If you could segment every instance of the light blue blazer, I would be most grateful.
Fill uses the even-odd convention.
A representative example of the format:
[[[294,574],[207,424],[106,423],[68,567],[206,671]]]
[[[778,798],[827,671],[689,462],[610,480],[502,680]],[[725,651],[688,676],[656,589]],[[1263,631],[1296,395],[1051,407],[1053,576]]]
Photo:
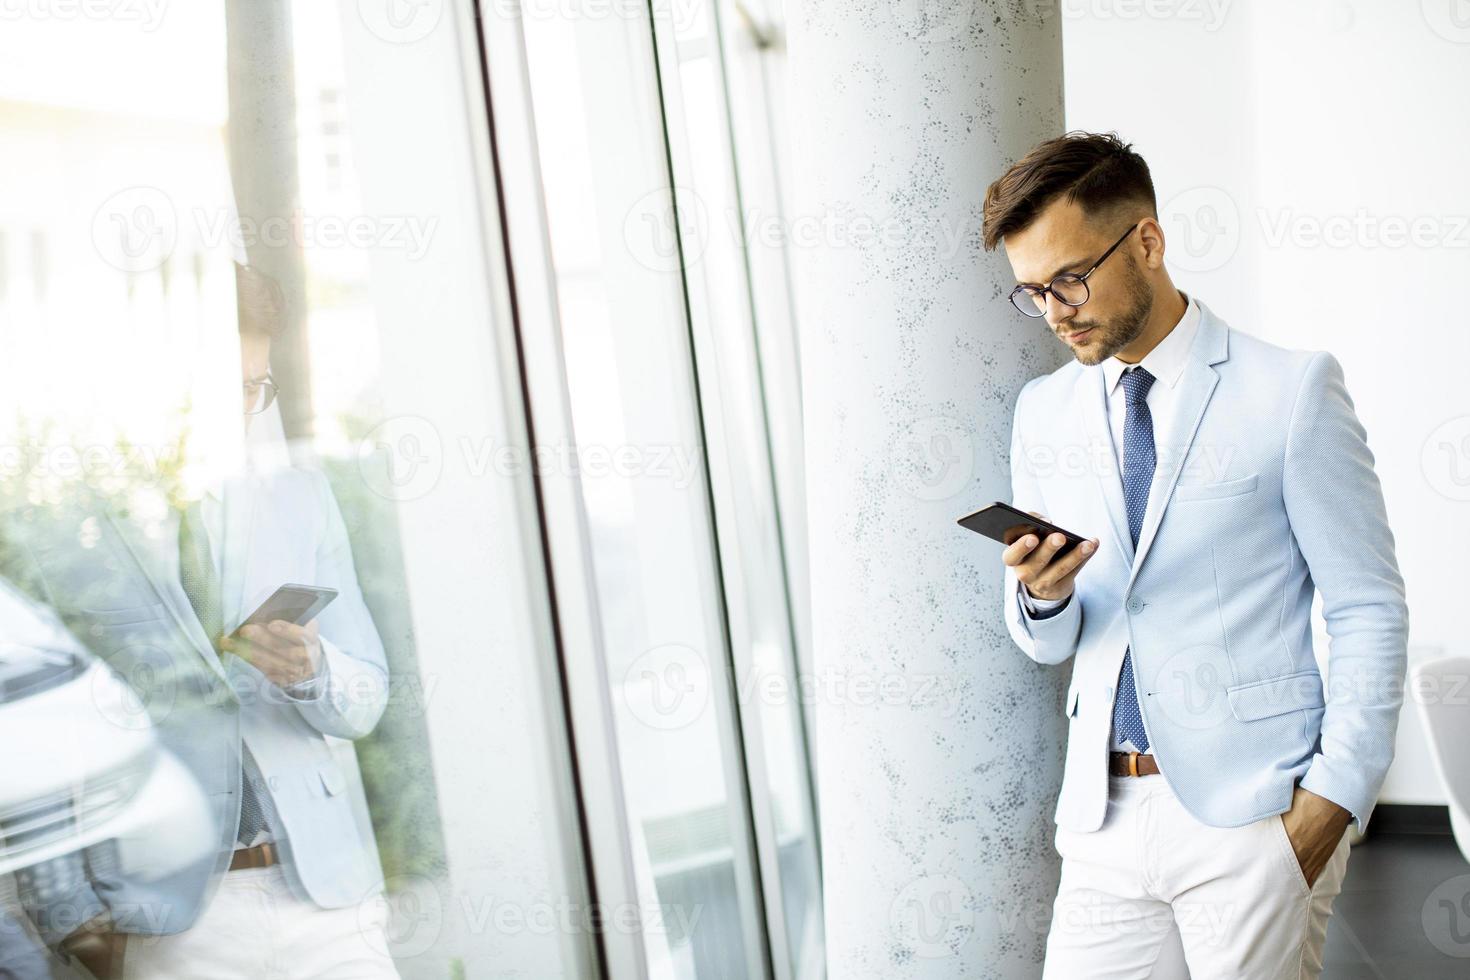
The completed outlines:
[[[1374,461],[1336,359],[1329,353],[1287,350],[1232,329],[1201,304],[1202,318],[1176,395],[1169,445],[1156,446],[1157,465],[1136,553],[1130,541],[1122,486],[1109,429],[1102,368],[1074,362],[1024,385],[1015,408],[1011,455],[1013,503],[1100,543],[1063,610],[1045,619],[1027,615],[1013,570],[1006,569],[1004,608],[1009,632],[1027,656],[1044,665],[1076,660],[1064,705],[1069,731],[1064,780],[1054,819],[1065,828],[1088,833],[1103,824],[1108,795],[1107,756],[1117,681],[1125,649],[1132,649],[1139,700],[1153,756],[1184,807],[1206,825],[1239,826],[1289,809],[1295,784],[1346,807],[1360,828],[1366,823],[1392,758],[1406,662],[1407,608]],[[1326,685],[1314,657],[1310,613],[1318,590],[1330,639]]]

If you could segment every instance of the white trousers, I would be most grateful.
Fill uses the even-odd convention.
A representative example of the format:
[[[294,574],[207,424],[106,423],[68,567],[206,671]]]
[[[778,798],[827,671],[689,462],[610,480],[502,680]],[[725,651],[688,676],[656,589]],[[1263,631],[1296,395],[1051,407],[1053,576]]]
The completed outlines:
[[[124,953],[123,980],[343,980],[397,980],[398,974],[388,951],[387,903],[372,897],[358,906],[327,910],[294,896],[280,865],[267,868],[229,871],[208,908],[191,929],[168,937],[129,935]]]
[[[1235,829],[1206,826],[1184,809],[1161,774],[1139,777],[1109,777],[1109,803],[1103,825],[1092,834],[1057,828],[1055,843],[1064,863],[1047,946],[1044,980],[1305,980],[1320,976],[1328,917],[1343,880],[1350,846],[1346,832],[1312,887],[1308,887],[1278,814]],[[1176,959],[1181,945],[1189,973],[1181,973]]]

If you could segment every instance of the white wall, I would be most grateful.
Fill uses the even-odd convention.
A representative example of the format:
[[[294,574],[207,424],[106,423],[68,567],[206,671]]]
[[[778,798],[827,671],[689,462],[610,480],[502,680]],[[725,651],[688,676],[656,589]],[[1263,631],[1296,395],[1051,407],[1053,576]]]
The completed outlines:
[[[1116,131],[1144,154],[1153,171],[1176,281],[1240,329],[1285,346],[1332,351],[1341,362],[1377,462],[1411,607],[1410,661],[1469,652],[1462,550],[1470,538],[1470,400],[1463,377],[1470,358],[1470,212],[1470,18],[1454,19],[1457,0],[1280,0],[1269,4],[1225,0],[1064,0],[1067,127]],[[1405,704],[1397,753],[1382,796],[1387,802],[1442,803],[1445,799],[1426,754],[1416,707]],[[1319,621],[1318,657],[1327,645]]]

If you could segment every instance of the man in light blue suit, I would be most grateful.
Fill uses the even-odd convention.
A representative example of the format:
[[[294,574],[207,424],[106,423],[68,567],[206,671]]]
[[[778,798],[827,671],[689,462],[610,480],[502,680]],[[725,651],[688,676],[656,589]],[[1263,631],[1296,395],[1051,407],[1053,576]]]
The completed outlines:
[[[1366,824],[1391,760],[1406,661],[1407,609],[1374,461],[1336,360],[1328,353],[1284,349],[1230,327],[1170,282],[1151,178],[1144,160],[1115,137],[1078,133],[1040,144],[989,188],[985,203],[985,245],[1003,244],[1018,283],[1010,301],[1069,345],[1076,360],[1025,385],[1016,403],[1011,454],[1014,506],[1089,538],[1067,552],[1061,535],[1028,534],[1005,549],[1004,613],[1012,637],[1039,664],[1074,663],[1064,707],[1070,730],[1055,836],[1064,866],[1047,948],[1047,978],[1143,978],[1155,975],[1161,951],[1181,941],[1192,978],[1313,978],[1320,973],[1326,924],[1348,860],[1348,826]],[[1312,647],[1313,594],[1320,594],[1329,640],[1325,683]]]

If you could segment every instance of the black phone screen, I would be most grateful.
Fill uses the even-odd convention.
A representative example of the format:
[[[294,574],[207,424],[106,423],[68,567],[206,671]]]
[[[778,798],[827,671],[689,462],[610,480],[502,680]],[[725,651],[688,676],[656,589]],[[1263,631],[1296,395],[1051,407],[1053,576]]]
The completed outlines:
[[[1034,517],[1007,504],[997,502],[958,520],[960,525],[1008,546],[1028,533],[1033,533],[1042,538],[1053,533],[1063,533],[1067,540],[1054,557],[1065,554],[1084,541],[1083,537],[1065,529]]]

